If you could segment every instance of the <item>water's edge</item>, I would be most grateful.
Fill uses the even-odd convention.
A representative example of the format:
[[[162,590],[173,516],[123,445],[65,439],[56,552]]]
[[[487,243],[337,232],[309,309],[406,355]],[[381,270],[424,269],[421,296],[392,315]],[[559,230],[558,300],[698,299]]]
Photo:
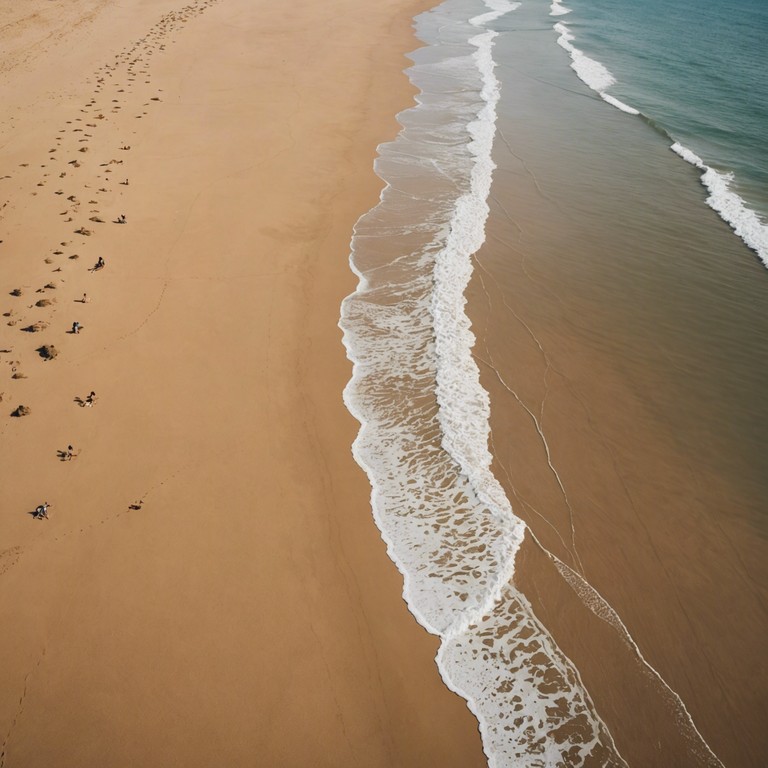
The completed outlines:
[[[362,425],[351,450],[370,480],[372,511],[389,555],[404,577],[403,598],[419,623],[442,640],[436,661],[446,685],[464,698],[477,718],[490,766],[626,765],[574,667],[533,612],[530,602],[513,586],[515,559],[527,531],[491,470],[492,457],[488,449],[490,404],[473,357],[474,338],[466,312],[464,293],[472,273],[472,255],[483,245],[494,162],[492,156],[499,88],[492,52],[497,33],[487,26],[520,5],[506,0],[448,0],[415,20],[418,37],[428,44],[409,55],[415,64],[406,72],[417,90],[416,105],[396,116],[402,128],[395,141],[380,145],[374,169],[385,184],[378,204],[356,222],[351,245],[350,267],[359,279],[357,290],[342,302],[340,326],[353,373],[344,393],[345,406]],[[584,605],[619,633],[657,682],[707,765],[721,765],[696,729],[681,700],[644,659],[615,612],[577,573],[547,553]]]
[[[464,697],[478,720],[485,750],[491,766],[561,764],[565,758],[574,766],[596,756],[609,765],[625,766],[572,665],[533,614],[530,604],[512,585],[515,557],[526,530],[490,469],[488,395],[481,386],[472,351],[474,339],[464,308],[464,291],[472,273],[471,256],[483,243],[493,165],[491,158],[499,93],[492,54],[495,32],[486,25],[519,6],[504,0],[450,0],[417,20],[418,37],[433,44],[412,54],[415,64],[407,73],[418,90],[417,105],[397,116],[403,130],[393,142],[380,146],[375,169],[386,185],[379,202],[355,227],[349,266],[360,280],[357,290],[343,301],[340,324],[354,373],[343,395],[348,409],[362,423],[352,454],[371,480],[373,513],[390,555],[404,577],[404,598],[419,623],[443,640],[436,662],[447,686]],[[577,718],[588,725],[565,743],[558,743],[557,730]],[[486,12],[465,14],[471,4]]]

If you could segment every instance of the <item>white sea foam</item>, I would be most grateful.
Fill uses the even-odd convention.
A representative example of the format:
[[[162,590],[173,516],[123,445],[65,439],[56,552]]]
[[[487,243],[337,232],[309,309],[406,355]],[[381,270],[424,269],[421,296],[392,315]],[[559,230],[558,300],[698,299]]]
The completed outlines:
[[[465,697],[478,719],[491,766],[580,764],[590,756],[607,765],[623,766],[571,663],[561,654],[524,599],[511,585],[514,560],[525,529],[490,470],[489,403],[471,353],[474,340],[464,309],[464,291],[472,270],[471,256],[483,242],[493,163],[491,157],[499,92],[492,53],[496,32],[485,27],[519,5],[505,0],[485,0],[485,12],[466,18],[467,0],[450,0],[420,19],[420,31],[435,41],[431,47],[415,53],[411,77],[420,90],[417,107],[398,116],[403,128],[395,141],[380,147],[375,171],[388,183],[377,206],[359,220],[353,237],[351,263],[360,280],[357,291],[343,302],[341,323],[348,355],[354,364],[353,377],[345,391],[345,403],[362,424],[353,452],[371,480],[374,517],[405,582],[404,597],[419,622],[444,638],[438,661],[445,683]],[[563,743],[561,725],[572,734]]]
[[[418,106],[399,115],[402,129],[395,141],[380,147],[375,171],[387,182],[379,203],[356,224],[350,262],[359,279],[358,290],[343,301],[341,325],[354,374],[343,395],[349,409],[362,424],[352,452],[371,480],[373,514],[392,558],[404,576],[404,597],[417,620],[443,639],[437,661],[446,684],[465,698],[477,717],[491,768],[578,766],[589,764],[625,767],[574,666],[553,641],[511,579],[524,528],[491,471],[488,394],[482,389],[472,353],[474,338],[464,311],[464,291],[472,272],[472,254],[483,244],[493,166],[492,153],[499,88],[492,55],[496,33],[484,27],[518,5],[504,0],[485,0],[487,11],[466,20],[467,0],[449,0],[421,20],[423,35],[434,40],[433,45],[413,54],[412,81],[419,87]],[[595,614],[610,623],[640,653],[618,618],[579,575],[564,566],[561,573]],[[684,718],[688,711],[667,687],[676,716]]]
[[[582,81],[593,90],[601,94],[606,89],[616,82],[614,77],[603,64],[586,56],[582,51],[572,45],[574,38],[565,22],[557,22],[553,28],[559,33],[558,44],[570,54],[572,61],[571,66]]]
[[[768,268],[768,227],[753,210],[747,207],[741,197],[729,188],[733,180],[733,173],[722,174],[704,163],[702,159],[689,149],[675,141],[671,148],[674,152],[701,171],[701,182],[710,193],[706,201],[731,227],[744,243],[757,253],[764,265]]]
[[[499,90],[492,53],[495,32],[487,31],[468,40],[477,49],[473,59],[482,78],[481,96],[484,104],[467,127],[471,140],[467,146],[473,158],[469,190],[457,200],[444,248],[436,255],[431,311],[434,320],[438,414],[443,434],[442,444],[468,478],[479,500],[496,516],[500,530],[505,531],[510,555],[488,586],[486,605],[465,614],[465,621],[447,631],[437,660],[445,682],[468,700],[480,723],[484,744],[492,766],[523,765],[561,766],[567,748],[571,765],[578,765],[597,754],[613,755],[613,764],[622,765],[606,729],[598,718],[572,664],[561,654],[522,596],[510,586],[515,560],[525,526],[515,517],[505,493],[491,471],[492,456],[488,450],[490,410],[488,396],[479,381],[479,372],[473,357],[474,338],[464,308],[464,293],[472,272],[472,255],[482,246],[494,163],[491,158]],[[589,722],[588,733],[578,744],[559,745],[556,735],[560,726],[579,717]],[[472,26],[481,26],[496,17],[486,14],[470,19]]]
[[[492,10],[482,14],[472,17],[468,22],[474,26],[479,27],[484,26],[495,20],[520,7],[521,3],[508,0],[485,0],[485,5]]]
[[[490,768],[561,768],[565,766],[600,765],[612,768],[627,768],[605,725],[600,719],[575,667],[557,646],[541,623],[537,620],[529,603],[522,594],[508,585],[491,613],[482,617],[466,632],[445,639],[438,654],[438,662],[448,684],[468,700],[470,708],[478,717]]]
[[[579,49],[572,44],[575,39],[565,22],[559,22],[554,25],[554,29],[559,33],[558,44],[570,54],[572,68],[580,79],[590,88],[598,93],[603,100],[621,111],[631,115],[640,115],[639,111],[606,92],[606,89],[615,84],[615,78],[609,70],[601,63],[588,57]],[[562,15],[553,11],[550,15]]]
[[[640,115],[639,111],[607,93],[601,91],[600,95],[603,100],[620,110],[631,115]]]
[[[495,130],[499,85],[493,71],[492,45],[497,33],[490,30],[471,38],[468,42],[477,49],[473,57],[482,82],[480,94],[483,104],[475,119],[468,124],[467,131],[471,139],[467,146],[473,158],[469,191],[457,199],[444,247],[436,256],[433,274],[435,286],[430,307],[434,325],[436,358],[436,393],[440,408],[438,416],[443,432],[442,444],[469,480],[478,497],[498,518],[500,527],[505,529],[509,550],[506,566],[499,570],[481,611],[487,611],[498,601],[501,590],[512,575],[515,554],[522,539],[525,526],[514,516],[506,495],[490,469],[492,457],[488,449],[490,407],[487,393],[480,384],[479,371],[472,355],[475,339],[470,329],[470,322],[464,311],[465,302],[464,293],[472,273],[471,257],[481,246],[485,238],[484,229],[489,210],[487,202],[495,165],[491,158]],[[480,26],[499,16],[487,14],[470,19],[472,26]],[[466,626],[457,626],[454,631],[463,631]]]
[[[560,0],[553,0],[550,7],[550,16],[559,16],[571,13],[571,9],[566,7],[561,4]]]

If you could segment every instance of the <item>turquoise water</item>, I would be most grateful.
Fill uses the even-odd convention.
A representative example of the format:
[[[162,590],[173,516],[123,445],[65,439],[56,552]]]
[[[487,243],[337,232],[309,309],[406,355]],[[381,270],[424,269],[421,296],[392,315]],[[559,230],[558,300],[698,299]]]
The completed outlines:
[[[604,90],[639,111],[652,125],[697,155],[705,164],[721,174],[733,174],[729,189],[742,199],[747,210],[755,213],[763,231],[753,231],[751,246],[765,262],[768,255],[768,142],[765,137],[768,126],[768,4],[763,0],[724,0],[720,2],[695,2],[691,0],[647,0],[638,3],[631,0],[566,0],[565,7],[572,12],[556,17],[565,23],[574,38],[573,45],[588,57],[604,64],[617,81]],[[724,192],[711,190],[716,197]]]

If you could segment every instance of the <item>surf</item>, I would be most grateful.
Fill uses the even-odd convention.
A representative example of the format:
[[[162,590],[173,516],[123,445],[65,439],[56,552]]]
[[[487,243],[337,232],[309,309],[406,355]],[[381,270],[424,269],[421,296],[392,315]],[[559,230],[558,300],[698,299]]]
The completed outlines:
[[[348,408],[361,425],[352,453],[370,478],[373,517],[404,580],[403,596],[418,622],[442,639],[437,663],[446,685],[464,697],[478,720],[490,766],[582,764],[599,756],[608,765],[624,765],[577,672],[534,615],[528,600],[512,586],[516,556],[526,531],[492,472],[488,447],[490,404],[473,357],[474,337],[464,309],[464,292],[472,273],[472,255],[483,245],[494,164],[492,158],[499,88],[492,51],[497,33],[489,26],[519,6],[504,0],[450,0],[416,20],[417,36],[428,44],[414,53],[408,75],[419,91],[415,106],[397,116],[402,128],[395,141],[380,146],[374,168],[385,183],[378,205],[356,222],[349,263],[359,280],[358,288],[342,304],[340,326],[354,373],[343,395]],[[566,744],[559,735],[564,725],[579,720]]]

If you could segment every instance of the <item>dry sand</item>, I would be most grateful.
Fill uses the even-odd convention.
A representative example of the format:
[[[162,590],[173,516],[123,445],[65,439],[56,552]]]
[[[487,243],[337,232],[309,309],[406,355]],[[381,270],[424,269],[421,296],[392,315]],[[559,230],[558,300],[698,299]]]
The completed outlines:
[[[6,768],[41,766],[483,766],[477,724],[462,701],[444,688],[432,659],[438,643],[414,622],[400,596],[401,581],[370,518],[368,483],[349,452],[357,427],[340,399],[350,371],[336,326],[340,301],[355,285],[346,260],[352,224],[376,200],[381,184],[371,171],[376,144],[397,131],[393,115],[410,101],[403,53],[416,45],[409,22],[425,0],[297,0],[289,4],[236,0],[182,4],[177,0],[10,2],[0,1],[0,216],[0,312],[0,392],[0,740]],[[37,522],[27,513],[44,500],[50,501],[50,520]],[[52,343],[59,355],[46,363],[34,350]],[[74,402],[93,390],[98,396],[91,409]],[[71,444],[77,457],[61,462],[56,453]],[[9,415],[21,403],[32,411],[19,419]],[[105,269],[89,271],[101,255]]]

